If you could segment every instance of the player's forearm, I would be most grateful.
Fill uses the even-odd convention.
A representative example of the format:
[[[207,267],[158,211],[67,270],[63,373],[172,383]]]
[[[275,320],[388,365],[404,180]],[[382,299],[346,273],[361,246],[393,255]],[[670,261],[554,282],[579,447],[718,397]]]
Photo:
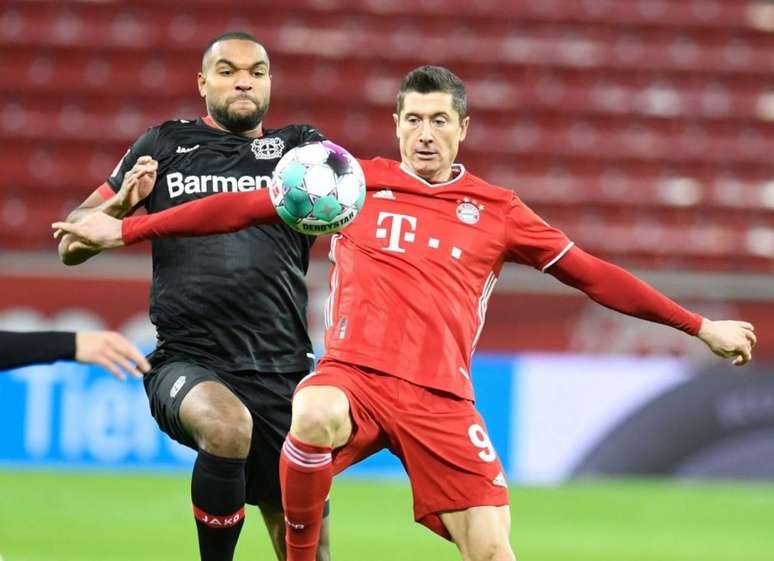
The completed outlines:
[[[99,251],[83,248],[75,248],[71,245],[78,240],[72,234],[65,234],[61,239],[58,246],[58,252],[61,262],[67,266],[73,266],[81,264],[100,252]]]
[[[281,222],[269,198],[268,190],[264,189],[258,191],[248,192],[222,193],[191,202],[150,215],[126,218],[122,223],[122,237],[124,245],[128,245],[152,238],[200,236],[233,232],[257,224],[272,224]]]
[[[133,212],[132,207],[117,194],[95,206],[87,207],[79,207],[72,211],[67,217],[66,221],[71,222],[76,222],[88,215],[96,212],[100,212],[119,219],[123,218]]]
[[[592,256],[574,247],[547,271],[563,283],[581,290],[598,303],[609,308],[628,315],[671,326],[692,335],[697,335],[701,327],[702,317],[685,309],[643,281],[621,268]]]
[[[62,359],[74,359],[76,350],[75,333],[69,332],[45,332],[23,333],[0,331],[0,370],[8,369],[31,364],[50,362]]]
[[[116,218],[123,218],[132,212],[133,209],[126,204],[118,195],[114,196],[93,207],[80,207],[72,211],[67,217],[67,222],[76,222],[91,214],[98,212],[102,212]],[[73,266],[81,264],[101,252],[80,246],[72,246],[76,239],[74,236],[67,234],[62,237],[58,246],[58,251],[62,264],[69,266]]]

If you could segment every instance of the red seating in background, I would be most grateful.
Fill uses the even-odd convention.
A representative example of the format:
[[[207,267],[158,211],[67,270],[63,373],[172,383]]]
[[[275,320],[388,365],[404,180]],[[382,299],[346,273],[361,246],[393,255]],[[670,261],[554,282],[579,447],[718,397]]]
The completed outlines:
[[[761,0],[480,0],[300,0],[282,3],[254,0],[248,9],[238,0],[198,0],[186,3],[185,10],[171,0],[143,3],[24,1],[10,0],[0,5],[0,46],[4,68],[0,80],[0,248],[43,249],[53,247],[47,227],[104,180],[128,146],[147,127],[171,118],[193,118],[205,111],[194,87],[201,51],[208,40],[227,29],[252,30],[271,51],[274,95],[267,126],[309,121],[360,156],[397,156],[391,116],[396,88],[407,70],[422,63],[447,64],[466,80],[473,122],[461,157],[472,171],[511,189],[586,248],[618,262],[654,267],[774,269],[774,6]]]

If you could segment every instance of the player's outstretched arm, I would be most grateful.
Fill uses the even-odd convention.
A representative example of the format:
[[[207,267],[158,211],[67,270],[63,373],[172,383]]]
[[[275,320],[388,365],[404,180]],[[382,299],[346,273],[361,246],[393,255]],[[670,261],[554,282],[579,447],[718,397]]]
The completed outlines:
[[[142,156],[125,175],[120,190],[113,196],[106,199],[96,190],[76,209],[69,214],[65,221],[71,223],[79,222],[96,213],[104,214],[117,218],[122,218],[132,213],[137,206],[149,195],[153,188],[155,182],[158,163],[149,156]],[[66,265],[79,265],[101,251],[93,245],[86,244],[71,234],[67,235],[64,231],[55,233],[55,238],[59,239],[58,251],[62,262]]]
[[[118,220],[104,214],[93,214],[78,222],[60,222],[52,224],[53,228],[76,236],[88,247],[96,251],[128,245],[149,239],[167,237],[201,236],[232,232],[257,224],[270,224],[279,223],[280,219],[273,207],[267,188],[256,191],[246,192],[222,193],[191,202],[157,213]]]
[[[106,331],[78,332],[62,332],[58,331],[38,332],[14,332],[0,331],[0,370],[60,360],[75,360],[79,362],[102,365],[120,380],[126,379],[121,369],[138,378],[150,369],[150,365],[134,345],[119,333]]]
[[[590,255],[579,248],[574,247],[546,271],[565,284],[572,286],[584,292],[595,301],[611,309],[639,318],[671,326],[702,339],[715,354],[724,358],[733,358],[733,365],[744,365],[751,359],[751,350],[756,341],[753,325],[738,321],[711,321],[683,308],[649,285],[623,269]]]

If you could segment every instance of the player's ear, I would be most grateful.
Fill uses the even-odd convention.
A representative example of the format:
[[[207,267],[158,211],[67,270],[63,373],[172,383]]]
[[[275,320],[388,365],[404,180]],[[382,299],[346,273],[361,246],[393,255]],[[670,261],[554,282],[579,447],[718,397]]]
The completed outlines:
[[[393,119],[395,124],[396,130],[396,137],[400,138],[399,123],[399,119],[400,119],[398,114],[393,114]]]
[[[197,73],[197,82],[198,88],[200,95],[200,97],[204,98],[205,96],[205,89],[206,81],[204,76],[202,72]]]
[[[466,116],[462,121],[460,127],[461,128],[460,139],[459,137],[460,142],[464,141],[466,137],[467,132],[470,121],[470,117]]]

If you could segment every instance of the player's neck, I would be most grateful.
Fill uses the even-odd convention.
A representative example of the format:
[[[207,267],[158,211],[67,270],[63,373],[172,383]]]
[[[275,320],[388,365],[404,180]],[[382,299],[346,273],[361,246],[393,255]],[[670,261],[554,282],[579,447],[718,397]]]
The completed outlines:
[[[259,123],[257,127],[249,131],[237,132],[227,129],[221,125],[214,119],[209,115],[202,118],[202,120],[207,126],[242,136],[249,138],[259,138],[263,136],[262,123]]]
[[[403,167],[412,174],[431,184],[438,184],[450,182],[454,179],[461,173],[461,169],[457,166],[451,166],[443,170],[440,170],[428,176],[422,174],[418,172],[405,162],[402,163]]]

